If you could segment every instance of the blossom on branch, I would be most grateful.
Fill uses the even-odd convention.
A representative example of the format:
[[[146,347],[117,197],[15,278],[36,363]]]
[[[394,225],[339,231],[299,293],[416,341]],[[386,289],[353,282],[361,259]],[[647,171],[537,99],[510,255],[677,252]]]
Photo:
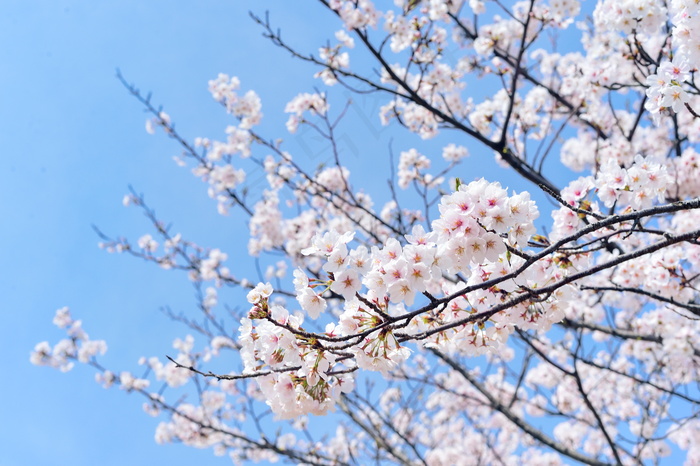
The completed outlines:
[[[300,51],[266,18],[251,15],[267,39],[307,64],[321,89],[294,89],[284,108],[285,118],[262,129],[262,100],[254,90],[241,91],[240,79],[222,73],[209,83],[209,92],[235,122],[222,129],[223,139],[196,138],[192,144],[176,130],[168,115],[120,78],[150,114],[147,131],[160,127],[183,149],[178,163],[189,164],[235,232],[248,231],[247,248],[237,239],[225,248],[205,248],[174,233],[133,190],[122,201],[144,212],[152,229],[133,240],[99,233],[101,247],[187,274],[195,290],[196,313],[165,313],[192,333],[175,340],[170,357],[141,357],[144,375],[104,368],[98,360],[108,348],[103,340],[92,340],[66,307],[55,312],[54,323],[65,335],[57,344],[38,343],[30,362],[67,371],[77,362],[94,367],[98,383],[144,396],[146,413],[167,418],[156,429],[157,442],[178,442],[228,455],[236,462],[286,460],[301,464],[338,465],[383,462],[390,464],[653,464],[679,460],[681,448],[688,464],[700,463],[700,401],[696,383],[700,376],[700,123],[697,73],[700,60],[700,7],[695,1],[603,0],[589,7],[576,0],[497,2],[441,0],[333,0],[321,3],[336,33],[315,51]],[[355,109],[367,121],[415,134],[370,146],[367,128],[352,135]],[[371,116],[356,102],[336,105],[343,91],[374,98]],[[320,435],[311,416],[331,415],[338,428]],[[307,134],[322,142],[323,160],[310,153]],[[275,127],[295,134],[293,144],[274,135]],[[552,33],[566,41],[566,47],[554,46]],[[346,150],[358,148],[358,162]]]

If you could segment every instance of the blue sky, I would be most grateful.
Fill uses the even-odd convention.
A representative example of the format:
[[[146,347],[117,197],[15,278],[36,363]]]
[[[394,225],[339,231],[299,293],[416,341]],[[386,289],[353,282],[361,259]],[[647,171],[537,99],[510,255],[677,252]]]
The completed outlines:
[[[206,196],[206,186],[170,160],[179,149],[163,135],[151,136],[144,131],[145,113],[114,77],[116,68],[166,109],[186,137],[221,137],[229,118],[207,92],[207,81],[222,72],[240,77],[243,89],[255,88],[263,100],[266,128],[284,137],[284,104],[299,92],[308,92],[320,84],[312,78],[314,69],[293,59],[261,37],[261,30],[247,15],[249,8],[262,15],[269,8],[272,21],[283,27],[283,36],[302,50],[314,52],[335,29],[313,2],[164,1],[48,1],[4,0],[0,6],[0,190],[0,291],[3,321],[0,327],[0,347],[4,356],[0,411],[0,465],[188,464],[200,460],[212,464],[230,464],[228,459],[180,446],[156,446],[152,436],[158,421],[143,414],[140,397],[126,395],[117,389],[103,390],[93,381],[93,370],[78,367],[68,374],[29,365],[29,351],[42,339],[54,344],[63,334],[50,323],[56,309],[68,305],[93,338],[106,340],[111,347],[104,361],[117,370],[135,369],[139,356],[164,355],[185,331],[162,316],[158,309],[167,304],[177,311],[193,307],[193,292],[182,275],[164,272],[125,256],[110,255],[97,248],[98,239],[90,226],[94,224],[107,233],[135,238],[149,231],[146,220],[135,210],[122,208],[121,201],[130,184],[145,195],[150,205],[187,237],[203,245],[225,249],[235,261],[243,258],[234,246],[241,237],[240,222],[216,216],[216,205]],[[361,168],[370,149],[385,154],[390,142],[396,154],[422,142],[413,136],[375,128],[377,100],[356,97],[350,126],[344,135],[350,163]],[[464,180],[483,175],[515,188],[513,177],[495,166],[487,150],[471,147],[473,156],[464,169]],[[303,150],[304,134],[289,138],[294,149]],[[335,89],[336,97],[343,99],[345,90]]]

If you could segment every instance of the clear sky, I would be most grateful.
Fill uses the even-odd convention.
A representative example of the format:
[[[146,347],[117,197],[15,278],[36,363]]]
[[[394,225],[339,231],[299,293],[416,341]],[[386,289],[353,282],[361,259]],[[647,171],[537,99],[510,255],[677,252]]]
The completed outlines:
[[[182,275],[164,272],[129,257],[110,255],[98,249],[92,223],[108,233],[136,238],[149,231],[146,220],[135,210],[122,208],[121,201],[131,183],[161,215],[190,238],[205,246],[231,248],[241,231],[240,223],[216,216],[216,205],[206,196],[206,186],[170,160],[179,149],[163,135],[151,136],[144,131],[145,113],[114,77],[116,68],[145,92],[152,91],[154,101],[163,105],[185,136],[221,137],[229,118],[209,96],[206,82],[223,72],[240,77],[243,89],[254,88],[262,98],[266,124],[284,134],[284,104],[299,92],[309,92],[319,83],[312,78],[314,70],[271,45],[247,14],[249,8],[262,15],[269,8],[272,21],[282,27],[284,36],[302,50],[314,52],[334,30],[314,2],[265,1],[175,0],[126,1],[3,0],[0,4],[0,289],[2,374],[0,378],[0,466],[33,465],[197,464],[230,464],[229,460],[182,446],[157,446],[152,437],[158,421],[141,412],[142,398],[115,389],[106,391],[93,382],[93,370],[79,367],[67,374],[29,365],[29,352],[42,339],[54,344],[63,334],[50,323],[56,309],[68,305],[93,338],[106,340],[110,347],[104,363],[118,370],[136,369],[139,356],[165,355],[173,339],[185,333],[157,310],[167,304],[177,311],[193,307],[193,292]],[[376,101],[356,99],[355,132],[348,131],[346,141],[355,164],[361,163],[371,143],[385,155],[390,134],[376,126]],[[465,179],[488,175],[493,169],[507,186],[509,177],[494,166],[491,155],[477,148],[480,171],[465,172]],[[422,142],[404,133],[403,139],[393,141],[395,153]]]

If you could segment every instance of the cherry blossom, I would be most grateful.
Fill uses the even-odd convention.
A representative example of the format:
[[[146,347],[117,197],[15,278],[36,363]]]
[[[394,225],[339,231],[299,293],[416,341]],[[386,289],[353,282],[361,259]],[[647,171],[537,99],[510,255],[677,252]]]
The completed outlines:
[[[185,272],[195,290],[196,314],[168,315],[189,331],[175,340],[166,357],[143,356],[140,373],[101,366],[107,343],[91,339],[66,306],[55,312],[54,323],[63,335],[56,344],[41,341],[30,354],[31,363],[69,371],[78,363],[94,367],[98,384],[142,395],[145,412],[164,419],[155,431],[158,443],[176,442],[229,455],[234,462],[287,460],[307,464],[362,464],[380,461],[393,464],[654,464],[666,461],[700,462],[698,399],[700,232],[699,95],[695,78],[700,60],[700,9],[694,1],[602,0],[590,7],[575,0],[497,2],[430,0],[336,0],[321,2],[336,33],[313,51],[299,51],[269,20],[252,15],[272,43],[311,65],[319,89],[291,89],[282,120],[262,129],[262,96],[226,73],[209,81],[209,92],[234,122],[221,129],[221,140],[198,137],[191,143],[174,129],[170,116],[120,78],[150,114],[146,131],[160,128],[183,149],[176,163],[189,166],[222,213],[248,233],[248,243],[203,248],[173,230],[133,190],[122,203],[144,212],[152,227],[134,240],[99,233],[103,249],[133,256],[168,270]],[[346,120],[357,103],[343,101],[343,90],[377,98],[372,121],[414,134],[374,150],[357,165],[346,161]],[[279,134],[298,133],[301,126],[325,143],[329,162],[314,165]],[[317,436],[316,416],[331,416],[337,427]],[[375,188],[376,175],[389,182],[385,193]],[[246,253],[254,258],[255,269],[241,266]],[[491,168],[484,157],[493,157],[502,168]]]

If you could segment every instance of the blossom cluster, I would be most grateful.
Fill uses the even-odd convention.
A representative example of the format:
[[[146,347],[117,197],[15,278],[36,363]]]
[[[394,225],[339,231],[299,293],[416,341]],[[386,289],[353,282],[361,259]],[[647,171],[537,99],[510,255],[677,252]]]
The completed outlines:
[[[429,174],[421,173],[421,170],[429,169],[431,165],[431,161],[426,156],[419,153],[414,149],[400,153],[400,157],[398,175],[398,184],[401,189],[406,189],[413,180],[420,184],[426,186],[437,185],[441,184],[444,180],[440,178],[435,179]]]
[[[365,298],[379,309],[387,309],[389,303],[411,307],[417,296],[426,293],[434,296],[449,295],[460,286],[444,288],[443,276],[460,276],[464,280],[474,277],[472,281],[480,283],[497,273],[507,274],[509,269],[515,269],[516,258],[510,257],[509,248],[523,248],[535,230],[533,222],[540,214],[527,193],[509,196],[499,183],[489,183],[482,179],[471,183],[460,185],[457,191],[442,198],[439,208],[441,216],[433,222],[431,231],[427,232],[419,225],[414,227],[412,234],[406,236],[407,244],[403,245],[394,238],[389,238],[382,248],[359,246],[353,250],[346,247],[353,237],[348,234],[341,235],[332,231],[316,236],[311,247],[302,253],[322,255],[326,261],[323,270],[331,275],[329,289],[342,296],[346,301],[345,310],[340,319],[340,334],[349,336],[379,323],[374,312],[356,299],[357,294],[362,291]],[[324,297],[310,288],[319,286],[310,284],[302,277],[297,282],[297,297],[304,310],[314,317],[326,308]],[[487,307],[492,301],[481,297],[472,300],[470,295],[464,306],[464,315],[474,311],[480,303]],[[498,302],[519,286],[513,284],[507,286],[503,284],[491,289],[491,293],[499,295]]]
[[[240,128],[245,129],[249,129],[260,123],[262,116],[261,109],[262,107],[259,96],[252,90],[247,91],[243,96],[239,96],[236,92],[240,86],[240,80],[236,77],[230,77],[222,72],[216,79],[209,82],[209,90],[214,98],[225,106],[228,112],[240,118],[241,120]]]
[[[287,128],[290,133],[295,133],[297,130],[299,125],[302,120],[302,116],[304,112],[309,111],[314,114],[325,115],[329,108],[329,106],[324,95],[320,94],[314,94],[304,93],[298,95],[287,104],[285,108],[285,113],[292,113],[286,124]]]
[[[342,392],[346,392],[352,389],[353,379],[351,375],[329,375],[331,367],[335,365],[336,356],[314,344],[313,338],[300,337],[296,332],[302,332],[303,316],[292,314],[280,305],[271,303],[269,298],[273,291],[269,283],[265,284],[261,283],[248,293],[248,301],[253,305],[246,318],[242,318],[239,330],[240,351],[244,366],[244,373],[255,374],[262,370],[266,372],[255,378],[272,411],[280,418],[292,418],[306,413],[323,414],[333,407]]]
[[[58,328],[64,329],[69,337],[59,341],[53,348],[45,341],[37,344],[30,356],[30,361],[36,365],[54,367],[66,372],[72,369],[76,360],[82,363],[88,363],[97,355],[106,353],[107,347],[105,340],[91,340],[88,335],[83,329],[81,320],[73,320],[68,307],[57,309],[53,322]]]
[[[676,113],[680,112],[689,101],[690,97],[683,88],[683,83],[687,81],[690,75],[690,67],[687,61],[683,58],[676,56],[673,61],[667,61],[662,63],[659,67],[656,74],[648,75],[646,83],[648,86],[646,93],[648,99],[644,106],[650,113],[658,118],[657,114],[662,110],[668,108],[672,109]]]
[[[613,160],[606,161],[601,168],[596,177],[596,186],[598,190],[598,196],[608,208],[616,202],[623,205],[628,205],[637,210],[651,206],[654,200],[662,201],[666,192],[674,181],[666,171],[666,167],[656,162],[637,155],[634,159],[632,166],[626,169],[621,167]]]
[[[330,0],[329,5],[332,9],[337,11],[345,26],[348,30],[357,29],[362,29],[368,27],[375,27],[380,17],[380,12],[376,10],[373,2],[366,0]]]

